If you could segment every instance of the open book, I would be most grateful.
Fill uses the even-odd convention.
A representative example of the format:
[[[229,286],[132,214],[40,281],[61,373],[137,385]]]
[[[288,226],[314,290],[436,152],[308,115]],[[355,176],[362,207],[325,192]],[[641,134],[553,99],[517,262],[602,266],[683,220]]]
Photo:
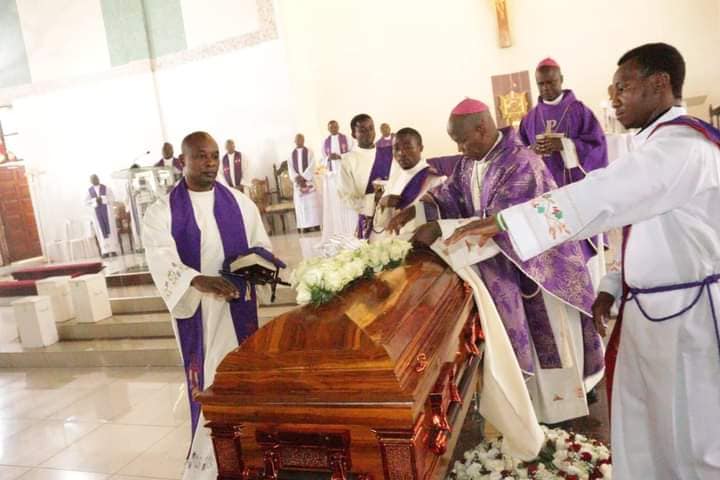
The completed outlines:
[[[256,247],[250,249],[247,254],[241,255],[231,262],[226,261],[223,269],[220,274],[239,286],[238,282],[245,282],[245,284],[258,285],[270,285],[272,293],[271,302],[274,302],[275,298],[277,284],[282,285],[289,286],[289,283],[282,281],[279,277],[279,270],[287,266],[268,251],[262,248]],[[250,290],[246,288],[246,300],[248,300]]]

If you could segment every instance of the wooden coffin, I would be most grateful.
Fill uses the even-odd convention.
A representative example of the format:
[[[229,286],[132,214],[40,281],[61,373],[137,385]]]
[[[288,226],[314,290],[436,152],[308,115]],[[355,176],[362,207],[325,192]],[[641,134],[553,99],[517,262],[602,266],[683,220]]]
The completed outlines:
[[[275,318],[224,359],[219,367],[213,385],[198,397],[212,434],[221,480],[262,478],[405,479],[442,478],[478,381],[482,334],[470,288],[430,251],[413,252],[405,266],[381,273],[373,279],[357,281],[340,296],[322,307],[305,306]]]

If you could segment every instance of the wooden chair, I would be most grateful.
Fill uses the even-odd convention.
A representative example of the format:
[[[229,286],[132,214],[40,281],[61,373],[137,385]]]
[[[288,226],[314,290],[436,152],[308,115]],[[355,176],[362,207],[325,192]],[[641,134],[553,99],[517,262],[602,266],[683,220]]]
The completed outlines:
[[[269,187],[269,182],[266,176],[265,180],[259,179],[252,179],[250,188],[249,195],[260,211],[266,229],[272,234],[273,232],[273,225],[268,214],[267,209],[271,202],[271,196],[272,194]]]
[[[717,128],[720,128],[720,106],[714,107],[711,104],[709,108],[710,123]]]
[[[269,207],[269,211],[272,215],[280,218],[284,234],[287,230],[287,225],[285,219],[286,215],[295,215],[293,196],[293,184],[290,178],[288,170],[287,162],[282,162],[279,168],[273,164],[273,172],[275,179],[276,188],[274,193],[276,194],[277,202]]]

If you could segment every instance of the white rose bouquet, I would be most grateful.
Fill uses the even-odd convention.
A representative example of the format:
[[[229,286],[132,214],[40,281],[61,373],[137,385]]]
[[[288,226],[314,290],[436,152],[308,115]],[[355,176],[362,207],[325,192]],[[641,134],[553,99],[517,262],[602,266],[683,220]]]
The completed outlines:
[[[329,301],[355,280],[359,278],[369,278],[380,271],[397,267],[402,264],[412,247],[409,242],[397,239],[389,239],[373,243],[363,242],[356,250],[344,250],[329,258],[312,258],[304,261],[296,268],[291,277],[291,282],[297,293],[297,302],[302,305],[309,304],[320,305]]]

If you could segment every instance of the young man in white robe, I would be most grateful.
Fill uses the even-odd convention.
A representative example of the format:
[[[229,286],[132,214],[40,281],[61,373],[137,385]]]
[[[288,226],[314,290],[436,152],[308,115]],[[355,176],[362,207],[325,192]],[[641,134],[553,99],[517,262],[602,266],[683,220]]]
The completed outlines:
[[[372,118],[366,114],[358,114],[351,121],[352,136],[358,143],[357,148],[342,156],[339,195],[343,203],[355,212],[356,220],[355,236],[360,239],[369,239],[372,228],[373,216],[375,211],[377,194],[389,177],[393,157],[392,146],[386,147],[375,147],[375,126]]]
[[[288,172],[293,184],[293,200],[295,209],[297,229],[300,233],[320,229],[322,208],[320,203],[321,199],[314,180],[315,174],[315,159],[312,151],[305,147],[305,137],[301,134],[296,134],[295,141],[296,146],[288,160]]]
[[[411,127],[401,128],[394,136],[393,151],[394,160],[388,182],[382,191],[375,213],[370,241],[375,241],[393,234],[385,229],[391,219],[398,211],[407,207],[423,196],[428,190],[442,183],[446,178],[430,166],[422,156],[423,148],[422,138],[419,132]]]
[[[577,182],[458,229],[449,244],[469,237],[480,245],[493,236],[509,236],[521,258],[530,258],[568,239],[584,239],[613,228],[624,227],[623,274],[609,275],[603,281],[593,308],[594,321],[603,332],[614,300],[622,299],[622,315],[614,329],[608,350],[609,384],[612,388],[611,411],[613,478],[617,480],[642,479],[667,480],[720,479],[720,326],[717,321],[720,304],[720,216],[716,213],[720,200],[720,130],[686,114],[685,108],[675,106],[681,97],[686,65],[680,53],[672,46],[658,43],[644,45],[626,53],[620,60],[614,78],[613,106],[618,120],[627,128],[640,128],[633,151]],[[617,355],[616,365],[609,355],[614,351]]]
[[[91,184],[85,197],[85,205],[91,209],[93,221],[93,228],[100,250],[101,257],[106,258],[110,256],[117,256],[120,249],[118,238],[117,226],[112,205],[115,201],[115,198],[111,188],[103,184],[101,184],[97,175],[93,174],[90,178]]]
[[[217,367],[224,357],[257,329],[257,301],[254,287],[242,281],[230,282],[217,273],[239,256],[252,252],[267,257],[282,266],[269,252],[271,245],[257,208],[247,196],[216,181],[220,163],[217,142],[206,132],[195,132],[184,139],[182,148],[186,161],[185,176],[169,195],[160,198],[148,211],[144,219],[143,240],[150,272],[173,318],[173,325],[186,373],[191,412],[192,444],[183,475],[183,480],[216,480],[217,467],[209,430],[205,428],[199,405],[194,396],[212,384]]]

